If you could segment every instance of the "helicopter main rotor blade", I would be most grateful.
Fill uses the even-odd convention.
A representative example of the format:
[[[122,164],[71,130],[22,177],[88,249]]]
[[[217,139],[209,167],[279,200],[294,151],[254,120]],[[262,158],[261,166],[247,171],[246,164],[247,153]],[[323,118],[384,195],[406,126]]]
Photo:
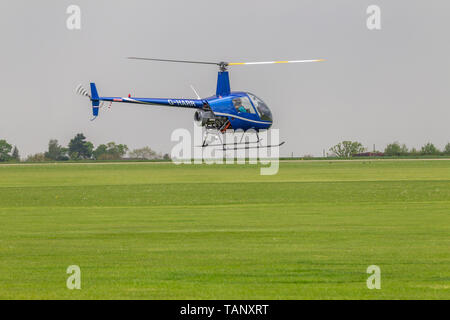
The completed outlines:
[[[149,58],[135,57],[128,57],[128,59],[139,60],[155,61],[164,62],[171,62],[184,63],[199,64],[218,65],[220,66],[220,63],[212,62],[198,61],[180,60],[162,59]]]
[[[256,62],[234,62],[226,64],[229,66],[240,65],[257,65],[272,64],[291,63],[301,63],[316,62],[320,62],[325,60],[323,59],[316,59],[312,60],[301,60],[281,61],[276,61]]]
[[[234,62],[230,63],[226,62],[216,62],[198,61],[184,60],[162,59],[151,58],[139,57],[128,57],[128,59],[149,61],[166,62],[185,63],[194,64],[215,65],[219,66],[220,72],[226,71],[228,66],[243,65],[261,65],[270,64],[293,63],[298,63],[319,62],[324,61],[324,59],[302,60],[278,61],[253,62]]]

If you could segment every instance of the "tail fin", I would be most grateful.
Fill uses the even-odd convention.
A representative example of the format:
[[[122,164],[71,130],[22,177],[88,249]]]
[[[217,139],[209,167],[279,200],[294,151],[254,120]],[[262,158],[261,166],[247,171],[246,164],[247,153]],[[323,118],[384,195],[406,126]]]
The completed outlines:
[[[97,89],[95,83],[90,83],[91,91],[91,96],[92,106],[93,116],[96,117],[98,116],[99,110],[100,100]]]

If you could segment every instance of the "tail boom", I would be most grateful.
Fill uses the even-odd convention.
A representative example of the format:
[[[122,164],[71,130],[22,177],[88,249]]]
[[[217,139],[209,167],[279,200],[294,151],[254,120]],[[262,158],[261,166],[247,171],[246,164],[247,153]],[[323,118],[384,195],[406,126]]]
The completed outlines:
[[[90,83],[91,94],[90,97],[92,104],[92,108],[93,116],[97,117],[99,113],[99,109],[102,101],[108,102],[131,103],[135,104],[152,105],[156,105],[172,107],[190,108],[197,109],[202,109],[205,105],[207,101],[200,99],[177,99],[155,98],[135,98],[130,96],[128,97],[100,97],[97,90],[95,83]]]
[[[203,108],[204,104],[204,101],[200,99],[177,99],[155,98],[145,98],[123,97],[100,97],[99,100],[102,101],[116,102],[129,103],[140,104],[157,105],[173,107],[194,108]]]

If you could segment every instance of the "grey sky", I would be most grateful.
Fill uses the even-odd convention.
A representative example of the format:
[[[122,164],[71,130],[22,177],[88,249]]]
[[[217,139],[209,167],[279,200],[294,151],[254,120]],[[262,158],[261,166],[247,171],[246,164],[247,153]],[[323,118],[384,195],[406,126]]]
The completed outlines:
[[[171,109],[162,107],[113,104],[111,111],[102,112],[97,120],[91,123],[89,101],[74,94],[76,85],[95,81],[101,95],[132,95],[144,97],[194,97],[189,84],[194,85],[202,96],[210,96],[215,90],[217,71],[215,67],[130,61],[123,58],[129,56],[220,61],[255,61],[324,58],[328,61],[322,63],[233,67],[230,74],[232,89],[253,92],[265,100],[274,113],[275,125],[286,144],[281,150],[282,155],[321,155],[322,151],[344,139],[359,140],[371,149],[374,143],[380,149],[394,140],[418,147],[431,140],[441,149],[450,139],[450,89],[450,43],[448,39],[450,2],[445,0],[393,0],[225,1],[89,1],[83,0],[59,1],[17,1],[7,0],[0,3],[1,66],[0,85],[2,96],[0,115],[0,137],[18,146],[23,156],[45,150],[49,139],[56,138],[65,145],[77,132],[83,132],[95,145],[112,141],[128,144],[132,148],[148,145],[157,151],[169,152],[173,145],[169,136],[174,129],[183,127],[192,130],[193,111]],[[366,9],[369,4],[378,4],[382,11],[382,31],[369,31],[366,27]],[[80,5],[82,12],[82,30],[69,32],[66,27],[66,8],[71,4]]]

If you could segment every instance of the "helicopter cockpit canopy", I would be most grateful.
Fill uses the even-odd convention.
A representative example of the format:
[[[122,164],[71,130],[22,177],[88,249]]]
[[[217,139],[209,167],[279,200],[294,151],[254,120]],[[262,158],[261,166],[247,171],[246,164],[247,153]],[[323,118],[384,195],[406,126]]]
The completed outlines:
[[[266,104],[259,98],[251,93],[247,93],[252,102],[256,109],[259,115],[261,120],[268,121],[273,121],[273,118],[270,110]]]

